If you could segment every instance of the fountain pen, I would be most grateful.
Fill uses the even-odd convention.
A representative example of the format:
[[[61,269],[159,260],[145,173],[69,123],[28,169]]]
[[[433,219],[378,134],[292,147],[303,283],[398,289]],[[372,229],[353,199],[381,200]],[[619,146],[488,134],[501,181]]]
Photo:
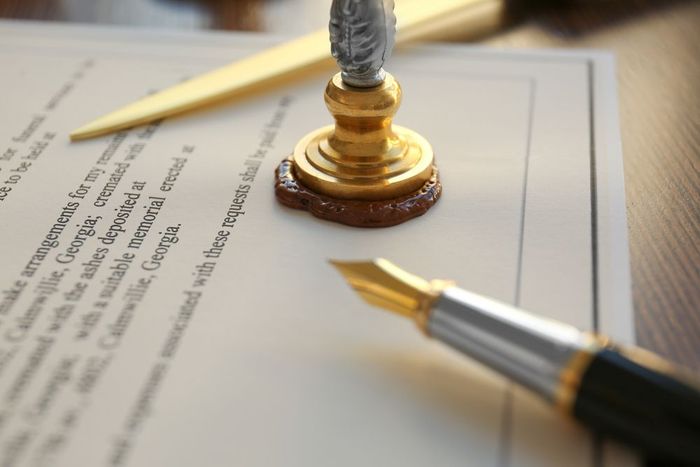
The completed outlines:
[[[412,319],[426,335],[443,342],[540,395],[547,401],[602,435],[609,436],[636,448],[650,459],[682,465],[700,465],[700,385],[680,369],[652,353],[638,348],[618,346],[605,337],[580,331],[574,327],[537,316],[509,305],[462,289],[447,281],[428,281],[404,271],[384,258],[361,262],[331,261],[354,290],[368,303]]]

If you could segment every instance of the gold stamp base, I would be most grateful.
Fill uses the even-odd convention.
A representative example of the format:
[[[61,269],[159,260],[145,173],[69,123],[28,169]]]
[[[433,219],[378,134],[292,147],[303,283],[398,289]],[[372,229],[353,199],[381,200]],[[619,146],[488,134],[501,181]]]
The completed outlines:
[[[409,129],[395,125],[391,127],[391,138],[382,138],[377,145],[381,148],[374,157],[368,156],[353,157],[336,151],[330,143],[337,132],[337,126],[331,125],[310,133],[299,141],[293,153],[296,170],[295,174],[304,185],[315,191],[334,198],[370,201],[384,199],[393,199],[420,189],[431,175],[434,166],[433,149],[425,138]],[[350,146],[358,147],[358,142],[344,145],[345,150]]]
[[[277,200],[282,204],[291,208],[309,211],[314,216],[326,220],[356,227],[373,228],[393,226],[422,215],[428,211],[439,199],[442,191],[437,168],[432,165],[432,173],[428,180],[420,187],[409,194],[390,199],[380,200],[355,200],[335,198],[316,192],[301,183],[295,173],[296,167],[293,157],[289,157],[281,162],[275,172],[275,192]]]
[[[307,210],[316,217],[356,227],[386,227],[396,225],[423,214],[438,201],[442,190],[431,144],[417,132],[391,123],[400,105],[402,93],[399,83],[388,72],[381,84],[370,88],[360,88],[347,85],[339,72],[328,82],[324,95],[324,101],[336,123],[318,129],[308,134],[297,143],[291,156],[280,164],[276,172],[275,191],[278,202],[293,208]]]

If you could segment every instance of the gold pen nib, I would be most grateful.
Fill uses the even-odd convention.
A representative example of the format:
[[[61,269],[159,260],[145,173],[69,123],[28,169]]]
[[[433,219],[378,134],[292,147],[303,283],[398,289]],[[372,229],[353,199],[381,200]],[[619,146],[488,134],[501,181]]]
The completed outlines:
[[[386,259],[378,258],[370,261],[348,262],[332,260],[330,261],[344,277],[350,286],[368,303],[413,319],[422,327],[432,304],[439,294],[445,283],[438,281],[429,282],[419,277],[406,272]]]

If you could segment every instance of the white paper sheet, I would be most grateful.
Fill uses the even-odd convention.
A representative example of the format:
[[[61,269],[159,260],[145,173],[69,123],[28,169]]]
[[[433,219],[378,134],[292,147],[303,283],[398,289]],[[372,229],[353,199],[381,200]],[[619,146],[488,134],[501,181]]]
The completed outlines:
[[[434,145],[444,185],[444,196],[427,215],[390,229],[363,230],[332,224],[276,204],[272,188],[273,169],[304,134],[331,121],[321,99],[326,76],[239,103],[168,120],[161,125],[74,144],[67,142],[70,130],[140,96],[276,42],[267,36],[205,33],[189,34],[12,23],[0,23],[0,288],[0,465],[90,466],[529,465],[581,466],[620,465],[632,459],[624,449],[604,444],[530,394],[487,369],[422,336],[409,323],[363,304],[326,262],[327,258],[358,259],[383,256],[424,277],[454,279],[464,287],[629,343],[633,340],[622,167],[612,57],[597,52],[513,52],[457,46],[425,47],[395,55],[388,67],[404,87],[404,102],[395,122],[420,132]]]

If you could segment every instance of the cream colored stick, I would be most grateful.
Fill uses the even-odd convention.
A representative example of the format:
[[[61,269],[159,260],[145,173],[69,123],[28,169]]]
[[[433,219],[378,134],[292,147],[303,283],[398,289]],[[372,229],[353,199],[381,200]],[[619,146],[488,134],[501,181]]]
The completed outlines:
[[[70,135],[72,141],[95,137],[153,121],[269,87],[291,78],[297,78],[319,66],[331,63],[328,31],[324,29],[267,50],[178,84],[107,114],[73,131]],[[398,0],[396,8],[398,23],[397,45],[421,39],[445,37],[446,34],[454,34],[456,30],[479,32],[499,24],[503,10],[504,0]]]

